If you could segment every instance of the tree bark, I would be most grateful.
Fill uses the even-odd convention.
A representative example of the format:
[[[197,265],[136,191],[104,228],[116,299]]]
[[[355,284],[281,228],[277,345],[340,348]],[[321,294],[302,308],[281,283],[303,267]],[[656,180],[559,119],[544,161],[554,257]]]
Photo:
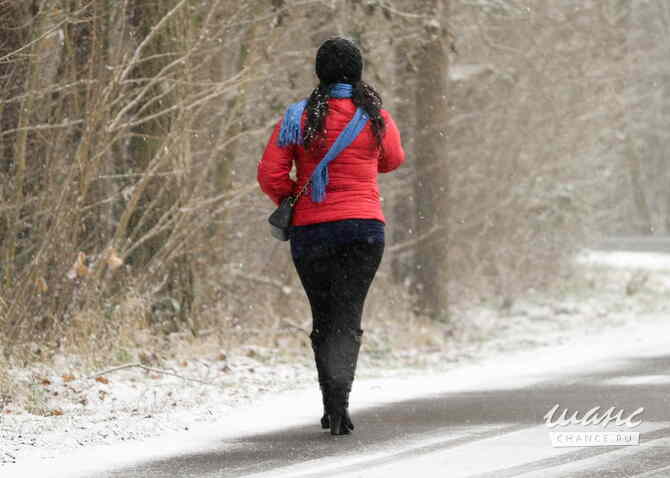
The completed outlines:
[[[447,144],[446,138],[447,116],[446,84],[448,63],[444,33],[439,20],[444,17],[442,9],[448,8],[448,2],[441,0],[432,0],[423,4],[430,18],[425,24],[424,41],[418,52],[418,79],[416,91],[416,108],[417,124],[415,149],[416,157],[416,172],[415,193],[417,212],[417,234],[419,241],[416,257],[416,273],[419,311],[435,320],[448,322],[447,274],[448,198]]]

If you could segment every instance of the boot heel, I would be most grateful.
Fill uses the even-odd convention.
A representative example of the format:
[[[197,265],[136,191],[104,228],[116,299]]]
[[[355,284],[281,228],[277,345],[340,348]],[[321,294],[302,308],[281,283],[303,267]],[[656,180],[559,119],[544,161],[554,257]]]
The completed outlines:
[[[350,429],[344,425],[343,420],[343,416],[339,414],[332,414],[329,416],[330,422],[330,429],[331,435],[341,435],[350,434]]]
[[[348,410],[345,410],[345,413],[343,419],[343,426],[350,430],[354,430],[354,425],[348,412]]]

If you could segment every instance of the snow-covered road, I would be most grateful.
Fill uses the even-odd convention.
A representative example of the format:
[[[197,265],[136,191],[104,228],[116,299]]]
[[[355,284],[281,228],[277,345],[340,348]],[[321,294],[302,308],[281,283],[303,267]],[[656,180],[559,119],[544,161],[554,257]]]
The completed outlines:
[[[89,449],[63,459],[18,465],[3,470],[3,477],[202,477],[248,476],[263,477],[313,476],[368,477],[421,475],[477,478],[602,476],[607,469],[613,473],[607,476],[645,477],[668,476],[668,471],[660,471],[670,463],[670,355],[667,351],[670,324],[657,315],[602,334],[582,337],[565,344],[515,353],[444,373],[357,381],[352,399],[353,417],[357,427],[352,437],[333,437],[318,427],[319,399],[315,388],[286,393],[235,413],[225,420],[143,442]],[[543,417],[555,403],[581,415],[594,406],[619,408],[629,413],[643,406],[639,446],[558,448],[550,446],[549,430]],[[608,431],[623,430],[609,425]]]

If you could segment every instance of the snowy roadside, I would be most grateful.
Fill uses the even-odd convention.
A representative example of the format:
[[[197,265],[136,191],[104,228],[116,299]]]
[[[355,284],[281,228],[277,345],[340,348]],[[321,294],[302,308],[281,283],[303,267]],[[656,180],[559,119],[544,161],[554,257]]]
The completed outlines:
[[[181,441],[196,444],[195,431],[207,426],[210,439],[217,429],[223,435],[241,429],[251,430],[262,425],[263,418],[255,412],[244,415],[250,406],[285,396],[290,403],[300,401],[304,420],[318,420],[320,402],[311,356],[289,360],[272,350],[249,346],[235,354],[218,352],[192,358],[163,361],[157,366],[150,362],[93,376],[77,373],[77,362],[62,356],[53,366],[10,371],[14,378],[31,382],[40,414],[5,407],[0,415],[0,464],[3,476],[19,465],[37,462],[45,463],[83,451],[128,442],[143,441],[169,435],[183,437],[175,443],[183,448]],[[670,266],[660,267],[660,259],[609,253],[603,256],[586,255],[580,258],[585,284],[591,284],[593,290],[579,284],[575,291],[566,291],[562,298],[550,300],[530,297],[504,313],[486,308],[472,309],[457,320],[469,325],[442,350],[430,352],[399,351],[383,355],[362,353],[358,373],[357,390],[365,390],[373,377],[400,380],[448,371],[454,372],[495,358],[495,363],[523,349],[530,350],[541,346],[568,347],[579,341],[595,337],[609,327],[614,334],[627,330],[624,337],[643,327],[662,327],[665,308],[663,297],[670,289]],[[372,393],[352,399],[352,405],[370,402]],[[412,386],[414,392],[431,390]],[[242,417],[253,417],[244,425]]]
[[[228,358],[224,355],[186,360],[170,360],[162,362],[160,366],[139,364],[95,376],[79,377],[73,371],[77,367],[69,362],[59,370],[68,370],[67,374],[59,374],[57,365],[52,369],[32,369],[13,372],[34,383],[34,391],[46,417],[6,408],[0,417],[0,463],[5,464],[28,460],[54,458],[83,447],[143,439],[172,431],[187,431],[194,424],[219,420],[264,394],[306,385],[312,378],[309,362],[287,364],[277,363],[263,355],[266,351],[249,347],[248,354]]]

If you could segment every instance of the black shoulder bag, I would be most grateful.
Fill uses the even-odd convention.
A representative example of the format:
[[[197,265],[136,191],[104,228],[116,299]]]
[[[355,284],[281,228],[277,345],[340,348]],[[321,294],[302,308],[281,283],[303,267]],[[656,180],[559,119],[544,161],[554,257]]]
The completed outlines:
[[[295,204],[311,182],[311,178],[300,190],[294,197],[290,195],[283,199],[278,207],[270,216],[268,220],[270,224],[272,236],[282,241],[287,241],[289,238],[289,226],[290,228]]]

